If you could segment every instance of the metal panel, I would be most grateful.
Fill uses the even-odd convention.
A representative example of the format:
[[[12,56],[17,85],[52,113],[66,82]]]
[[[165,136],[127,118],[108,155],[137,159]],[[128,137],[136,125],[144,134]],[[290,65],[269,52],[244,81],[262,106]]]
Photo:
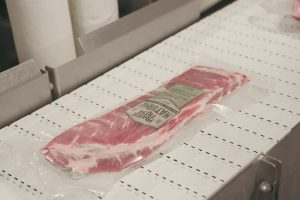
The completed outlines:
[[[294,127],[289,134],[288,134],[275,146],[266,154],[269,156],[271,156],[281,161],[281,170],[280,183],[276,186],[279,186],[279,193],[278,194],[275,192],[274,198],[268,198],[267,196],[263,196],[254,195],[258,188],[257,181],[261,180],[264,176],[268,176],[270,179],[270,173],[272,169],[265,171],[260,170],[261,164],[258,159],[254,161],[238,175],[231,181],[221,190],[209,199],[212,200],[220,200],[235,199],[250,200],[269,199],[290,200],[294,200],[299,198],[300,194],[300,148],[299,144],[300,140],[300,123]],[[278,188],[271,188],[274,190]]]
[[[178,30],[196,20],[200,15],[200,5],[199,1],[191,0],[186,1],[178,0],[160,0],[142,9],[138,12],[133,13],[111,24],[83,36],[80,39],[82,46],[85,52],[91,52],[104,45],[122,37],[122,45],[125,45],[126,47],[131,46],[133,42],[139,44],[143,44],[147,47],[152,45]],[[182,12],[173,12],[179,10]],[[132,35],[132,41],[130,35]],[[188,10],[185,9],[187,6]],[[129,38],[127,38],[129,34]]]
[[[222,1],[222,0],[200,0],[201,10],[203,12],[209,9],[218,3]],[[229,2],[227,0],[223,0],[224,3],[225,3]]]
[[[93,33],[94,37],[88,36],[92,39],[84,39],[84,48],[92,52],[82,56],[75,60],[61,66],[55,67],[49,67],[46,69],[50,72],[51,79],[54,85],[54,93],[56,97],[60,96],[67,93],[120,63],[128,59],[161,40],[192,23],[200,17],[199,0],[163,0],[152,4],[140,10]]]
[[[1,73],[0,74],[0,94],[13,88],[16,86],[23,84],[25,82],[41,75],[40,66],[39,68],[34,60],[30,60],[11,68]]]
[[[0,95],[0,105],[1,109],[0,116],[0,127],[7,125],[45,105],[51,102],[52,99],[48,74],[46,71],[42,70],[42,75],[34,78],[20,85],[1,94]]]
[[[300,195],[300,144],[299,146],[300,140],[300,123],[292,129],[291,133],[286,136],[283,140],[272,149],[267,154],[282,160],[282,172],[280,188],[279,193],[279,200],[292,200],[299,199]]]

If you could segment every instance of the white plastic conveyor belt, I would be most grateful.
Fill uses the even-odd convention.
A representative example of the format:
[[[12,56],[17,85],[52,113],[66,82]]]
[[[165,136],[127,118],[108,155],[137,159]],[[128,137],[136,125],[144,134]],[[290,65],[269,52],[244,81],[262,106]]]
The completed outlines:
[[[100,111],[121,103],[137,95],[143,94],[150,90],[155,88],[165,81],[185,70],[186,66],[209,55],[225,63],[224,68],[241,71],[254,77],[251,84],[256,84],[256,78],[271,82],[272,87],[269,97],[262,99],[257,98],[257,104],[249,108],[235,112],[229,118],[219,119],[197,134],[190,142],[183,144],[168,154],[161,154],[160,158],[149,164],[142,166],[134,172],[117,183],[105,199],[116,200],[152,199],[157,200],[207,199],[247,165],[261,152],[266,152],[285,136],[296,123],[300,121],[300,23],[295,23],[289,18],[266,12],[257,1],[249,0],[240,0],[211,16],[198,22],[116,68],[65,96],[16,122],[0,131],[0,139],[6,137],[24,137],[24,141],[37,137],[42,130],[54,136],[77,123],[95,115]],[[0,169],[0,182],[17,190],[24,190],[24,195],[19,199],[41,199],[46,198],[38,181],[18,172],[8,169]],[[85,193],[85,199],[102,199],[93,193]],[[6,198],[4,193],[1,198],[6,199],[14,195],[8,193]]]

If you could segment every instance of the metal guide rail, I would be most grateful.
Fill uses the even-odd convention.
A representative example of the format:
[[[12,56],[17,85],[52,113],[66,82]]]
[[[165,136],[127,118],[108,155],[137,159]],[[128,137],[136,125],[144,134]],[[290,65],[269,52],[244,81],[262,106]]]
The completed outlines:
[[[166,154],[161,153],[159,158],[148,164],[141,166],[131,174],[119,181],[104,199],[111,200],[118,200],[149,199],[158,200],[170,199],[174,200],[189,199],[208,199],[228,183],[262,153],[266,153],[280,142],[300,120],[300,35],[295,32],[300,30],[300,24],[294,23],[292,19],[267,12],[262,8],[258,2],[250,0],[240,0],[211,16],[194,24],[172,36],[92,81],[31,114],[0,130],[0,141],[8,137],[18,137],[29,142],[33,139],[38,139],[40,131],[54,136],[58,134],[77,123],[96,115],[101,111],[122,103],[155,88],[165,81],[182,72],[189,66],[208,55],[224,63],[220,67],[244,72],[252,77],[251,84],[262,84],[259,80],[263,80],[270,85],[270,93],[267,98],[256,97],[257,104],[242,110],[238,110],[225,119],[216,118],[214,123],[203,129],[190,141],[182,144],[172,151]],[[32,179],[29,172],[14,171],[8,168],[0,170],[0,190],[4,199],[47,199],[39,180]],[[103,199],[97,194],[90,191],[82,191],[86,199]],[[14,196],[16,189],[19,194],[23,193],[22,197]],[[294,31],[288,31],[284,27]],[[210,63],[215,65],[214,61]]]

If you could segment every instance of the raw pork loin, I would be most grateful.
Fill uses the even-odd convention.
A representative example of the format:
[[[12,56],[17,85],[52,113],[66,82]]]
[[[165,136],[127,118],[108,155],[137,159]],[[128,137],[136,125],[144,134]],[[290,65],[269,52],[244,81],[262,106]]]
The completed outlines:
[[[292,9],[293,15],[293,17],[298,20],[300,20],[300,0],[294,0],[293,7],[293,11]]]
[[[248,78],[242,74],[209,67],[193,67],[171,80],[161,87],[142,96],[101,116],[81,123],[69,129],[56,137],[41,150],[48,161],[60,168],[69,170],[76,173],[81,173],[116,172],[133,165],[147,158],[153,151],[171,138],[174,134],[175,130],[181,127],[191,118],[204,111],[208,104],[215,103],[223,97],[247,82]]]

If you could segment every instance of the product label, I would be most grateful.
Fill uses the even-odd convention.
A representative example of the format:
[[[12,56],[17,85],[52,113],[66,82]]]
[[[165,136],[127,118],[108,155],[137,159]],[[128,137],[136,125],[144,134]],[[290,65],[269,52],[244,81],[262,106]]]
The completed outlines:
[[[162,92],[156,96],[149,99],[145,101],[126,111],[126,112],[133,120],[142,124],[156,128],[158,128],[181,112],[181,108],[188,103],[200,95],[204,93],[204,91],[187,86],[181,85],[178,84]]]

